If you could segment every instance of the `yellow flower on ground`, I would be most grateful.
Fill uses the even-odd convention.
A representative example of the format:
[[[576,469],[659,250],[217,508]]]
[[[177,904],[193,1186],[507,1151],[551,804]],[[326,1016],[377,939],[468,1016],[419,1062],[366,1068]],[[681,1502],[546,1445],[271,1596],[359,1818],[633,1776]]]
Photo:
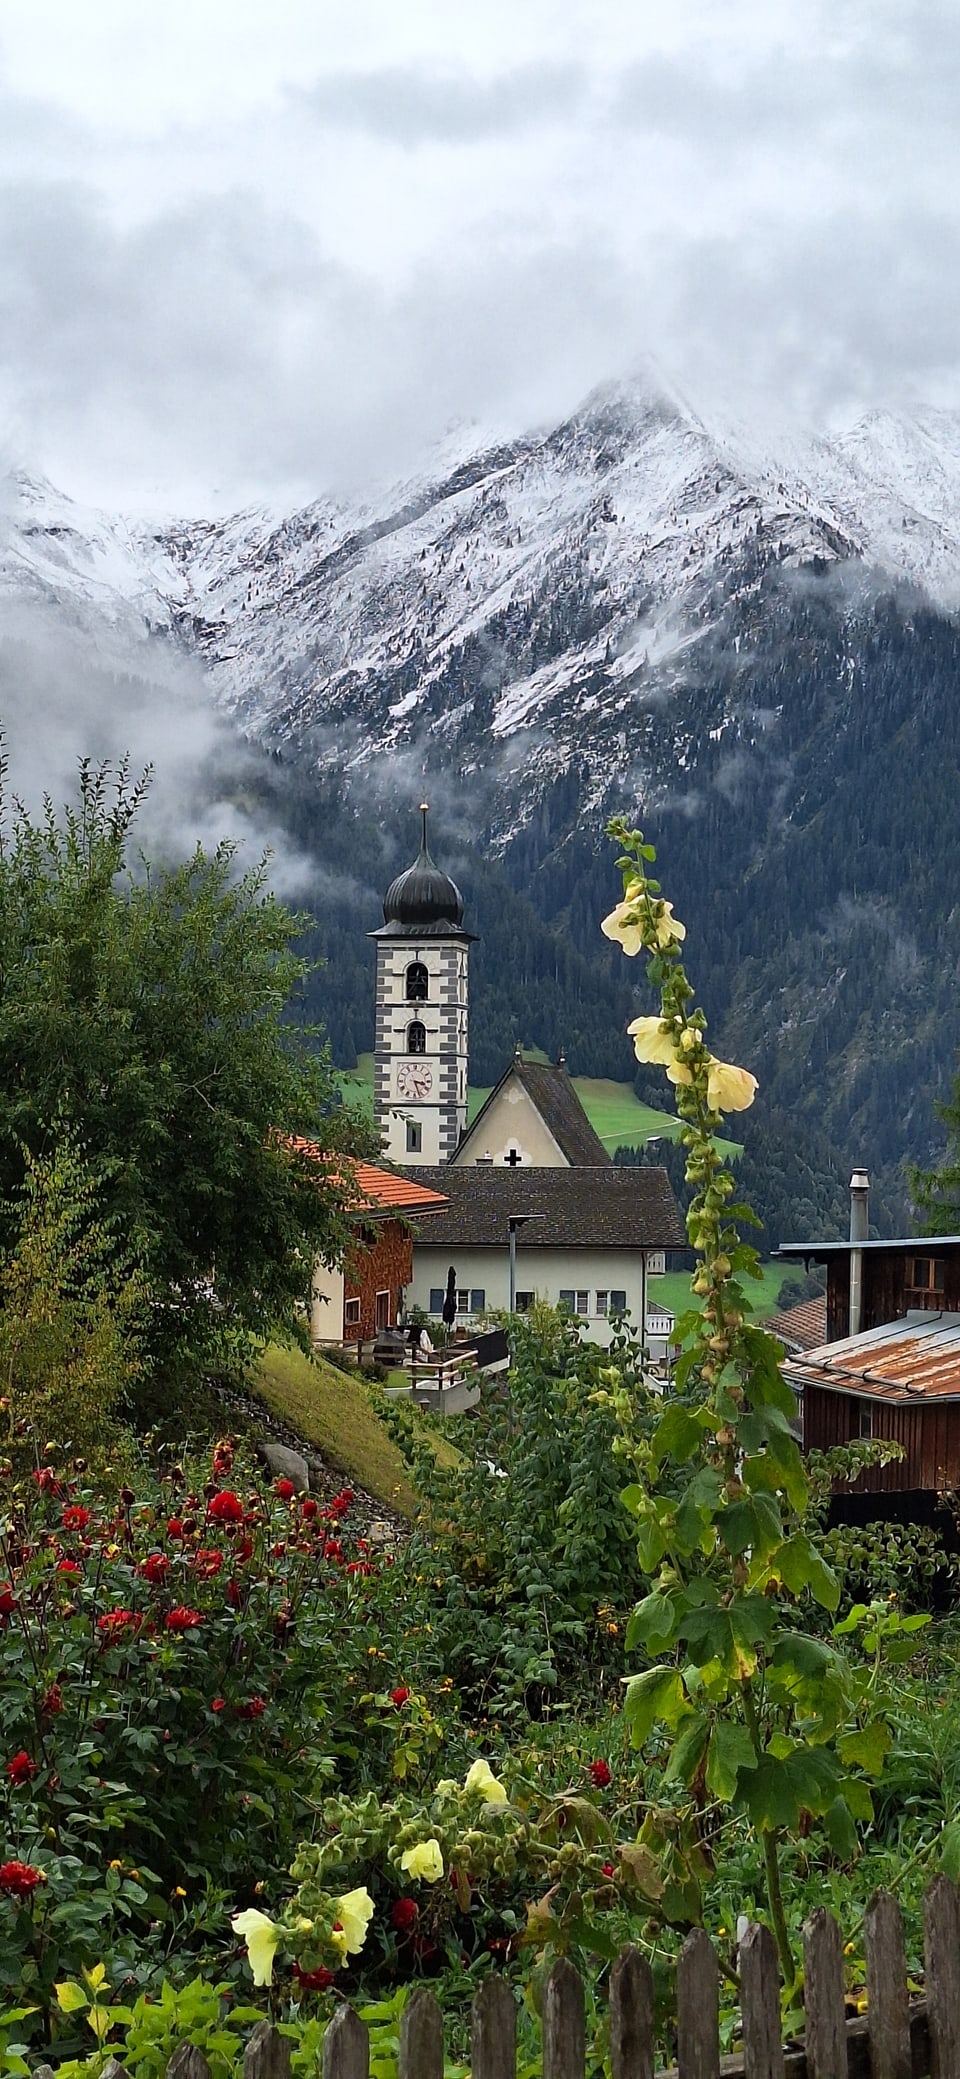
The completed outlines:
[[[636,1058],[645,1063],[671,1064],[675,1060],[676,1044],[673,1029],[657,1016],[643,1016],[632,1021],[627,1028],[628,1035],[633,1039]]]
[[[274,1956],[282,1938],[280,1929],[267,1915],[255,1908],[248,1908],[233,1917],[231,1924],[234,1932],[245,1941],[254,1984],[267,1987],[271,1982]]]
[[[466,1775],[464,1787],[468,1791],[477,1791],[488,1803],[508,1803],[507,1794],[502,1784],[494,1777],[487,1760],[480,1759],[473,1764]]]
[[[712,1060],[709,1071],[708,1084],[708,1103],[712,1109],[723,1112],[740,1111],[747,1109],[752,1103],[758,1086],[757,1080],[749,1071],[734,1065]]]
[[[364,1945],[368,1927],[374,1911],[374,1903],[365,1887],[360,1887],[337,1899],[336,1904],[337,1926],[332,1930],[330,1939],[343,1957],[360,1952]]]
[[[434,1836],[427,1841],[417,1844],[406,1851],[401,1858],[401,1868],[414,1878],[429,1883],[435,1883],[444,1876],[444,1863],[439,1843]]]

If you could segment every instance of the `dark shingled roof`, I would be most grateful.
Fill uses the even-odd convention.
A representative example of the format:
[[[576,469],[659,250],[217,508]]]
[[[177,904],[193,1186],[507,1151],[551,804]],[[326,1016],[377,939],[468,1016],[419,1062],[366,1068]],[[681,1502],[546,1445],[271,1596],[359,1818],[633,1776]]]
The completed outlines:
[[[460,1144],[461,1149],[478,1135],[486,1113],[511,1077],[517,1078],[535,1106],[569,1165],[612,1165],[612,1157],[594,1130],[581,1103],[564,1063],[553,1064],[526,1060],[518,1050],[505,1073],[491,1092]]]
[[[506,1248],[508,1237],[508,1215],[527,1213],[542,1215],[520,1231],[520,1246],[526,1251],[535,1248],[673,1249],[687,1246],[686,1231],[665,1170],[654,1166],[622,1167],[593,1165],[567,1169],[479,1165],[458,1168],[450,1165],[409,1167],[405,1173],[430,1189],[442,1192],[449,1201],[447,1210],[432,1214],[419,1245],[452,1250],[459,1248]]]
[[[805,1350],[820,1347],[826,1340],[826,1294],[821,1294],[813,1299],[796,1305],[785,1311],[774,1314],[765,1319],[762,1325],[776,1335],[789,1350]]]

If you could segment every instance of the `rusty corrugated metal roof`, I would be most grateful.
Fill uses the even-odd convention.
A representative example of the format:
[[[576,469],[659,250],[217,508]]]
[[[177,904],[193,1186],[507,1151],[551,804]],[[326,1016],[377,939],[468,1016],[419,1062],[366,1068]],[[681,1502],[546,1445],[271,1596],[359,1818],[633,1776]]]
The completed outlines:
[[[917,1310],[894,1322],[839,1342],[827,1344],[784,1362],[782,1369],[793,1385],[815,1384],[828,1389],[909,1405],[925,1400],[960,1400],[960,1313]]]

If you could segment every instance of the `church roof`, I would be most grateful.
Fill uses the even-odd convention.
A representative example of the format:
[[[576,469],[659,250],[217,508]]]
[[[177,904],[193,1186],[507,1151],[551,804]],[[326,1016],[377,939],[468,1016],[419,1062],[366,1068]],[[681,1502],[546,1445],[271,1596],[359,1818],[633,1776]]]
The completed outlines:
[[[494,1088],[459,1144],[457,1155],[481,1132],[482,1123],[494,1102],[511,1078],[518,1080],[536,1108],[570,1166],[612,1165],[612,1158],[589,1121],[564,1063],[546,1063],[525,1059],[519,1049],[504,1074]]]
[[[416,861],[390,883],[383,901],[384,924],[369,935],[378,938],[424,939],[434,937],[466,939],[472,937],[463,930],[463,899],[457,884],[432,860],[427,843],[427,803],[421,803],[422,823],[421,847]]]
[[[509,1216],[522,1214],[537,1215],[518,1234],[520,1250],[552,1248],[631,1250],[685,1248],[687,1235],[666,1171],[656,1166],[618,1167],[608,1163],[566,1169],[494,1166],[419,1166],[406,1172],[447,1197],[447,1208],[435,1214],[418,1245],[453,1251],[457,1248],[507,1248]]]

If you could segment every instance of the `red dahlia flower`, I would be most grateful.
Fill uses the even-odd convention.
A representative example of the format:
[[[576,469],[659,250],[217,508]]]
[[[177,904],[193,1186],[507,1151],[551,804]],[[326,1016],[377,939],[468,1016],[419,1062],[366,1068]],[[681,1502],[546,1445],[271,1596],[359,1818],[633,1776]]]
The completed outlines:
[[[306,1498],[302,1501],[301,1508],[301,1512],[304,1518],[310,1519],[315,1518],[318,1512],[318,1505],[315,1499],[310,1498]]]
[[[169,1537],[176,1541],[182,1539],[184,1530],[183,1519],[175,1517],[169,1519],[167,1523],[167,1532]]]
[[[139,1570],[145,1579],[154,1584],[162,1583],[170,1567],[170,1560],[162,1553],[151,1553]]]
[[[63,1711],[63,1699],[61,1685],[57,1682],[53,1682],[49,1687],[42,1700],[41,1707],[41,1714],[48,1716],[55,1716]]]
[[[5,1765],[8,1778],[13,1785],[19,1786],[30,1782],[38,1774],[38,1765],[25,1750],[21,1750]]]
[[[301,1989],[308,1992],[318,1992],[327,1990],[334,1982],[335,1973],[327,1967],[319,1967],[313,1970],[303,1970],[299,1964],[294,1964],[294,1973]]]
[[[589,1773],[595,1787],[602,1790],[611,1783],[611,1771],[606,1759],[600,1758],[589,1763]]]
[[[264,1698],[255,1696],[244,1703],[237,1705],[236,1710],[239,1717],[246,1720],[254,1720],[259,1718],[264,1714],[266,1707]]]
[[[193,1564],[196,1572],[206,1578],[213,1578],[222,1570],[224,1555],[218,1548],[200,1548],[195,1552]]]
[[[232,1490],[224,1490],[213,1496],[208,1505],[208,1514],[214,1521],[224,1523],[235,1523],[243,1520],[244,1510],[240,1499]]]
[[[79,1576],[82,1570],[79,1564],[72,1560],[67,1559],[59,1562],[56,1570],[58,1574],[70,1576]]]
[[[141,1614],[125,1608],[117,1608],[102,1615],[97,1622],[97,1628],[106,1637],[118,1635],[127,1630],[137,1630],[142,1622]]]
[[[15,1596],[9,1588],[4,1588],[0,1593],[0,1620],[6,1621],[17,1607]]]
[[[200,1625],[203,1621],[201,1613],[184,1606],[177,1606],[168,1612],[165,1619],[165,1626],[168,1632],[183,1633]]]
[[[45,1874],[42,1870],[17,1860],[11,1860],[0,1865],[0,1891],[12,1897],[25,1898],[46,1881]]]
[[[399,1686],[390,1692],[390,1700],[398,1710],[402,1708],[408,1700],[411,1693],[409,1688],[404,1686]]]
[[[90,1513],[85,1507],[78,1505],[72,1505],[65,1508],[62,1515],[62,1525],[65,1531],[82,1531],[86,1529],[90,1521]]]
[[[391,1926],[400,1933],[409,1933],[419,1917],[419,1909],[416,1902],[411,1897],[402,1897],[395,1900],[391,1912]]]
[[[296,1490],[294,1484],[289,1478],[281,1477],[274,1484],[274,1491],[278,1498],[284,1501],[289,1501],[294,1497]]]

